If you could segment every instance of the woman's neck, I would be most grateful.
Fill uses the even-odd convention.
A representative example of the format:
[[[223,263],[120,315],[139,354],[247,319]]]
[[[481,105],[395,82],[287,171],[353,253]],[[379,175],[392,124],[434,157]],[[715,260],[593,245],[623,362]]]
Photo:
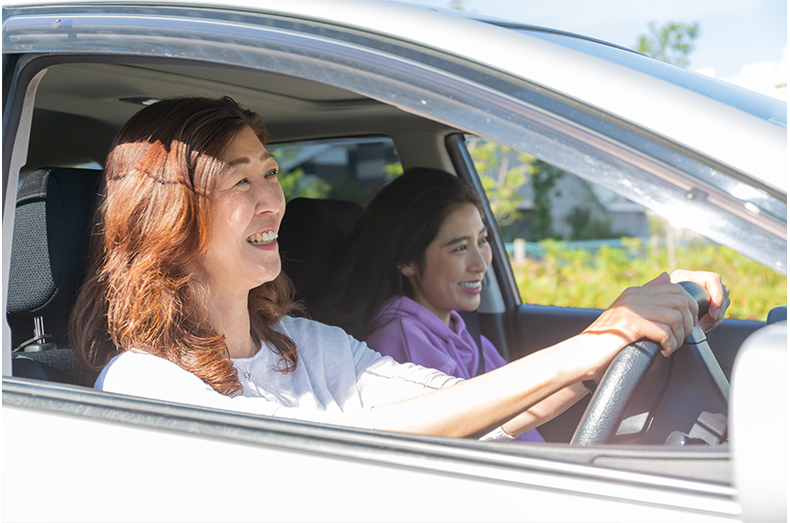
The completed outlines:
[[[213,294],[209,304],[208,319],[213,328],[219,333],[224,335],[230,358],[245,358],[253,356],[257,350],[258,344],[251,338],[251,326],[247,298],[224,299]]]

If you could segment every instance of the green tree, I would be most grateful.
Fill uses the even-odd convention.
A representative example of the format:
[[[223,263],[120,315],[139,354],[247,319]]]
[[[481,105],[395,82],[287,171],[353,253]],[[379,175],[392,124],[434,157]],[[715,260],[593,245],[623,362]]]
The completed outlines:
[[[279,179],[287,202],[296,197],[321,198],[326,198],[329,194],[332,186],[324,180],[316,176],[310,175],[306,175],[303,170],[300,168],[292,171],[285,171],[279,173]],[[296,155],[295,150],[290,148],[276,149],[271,150],[272,155],[278,163],[282,165],[293,159]]]
[[[387,174],[388,178],[393,179],[403,174],[404,170],[402,165],[399,159],[399,154],[398,156],[397,150],[393,150],[395,157],[395,161],[386,164],[384,169],[386,174]]]
[[[624,235],[612,230],[612,220],[593,215],[591,209],[582,205],[576,205],[566,217],[566,219],[572,230],[570,240],[595,240],[602,239],[617,238]]]
[[[522,197],[518,190],[527,183],[529,177],[532,173],[532,164],[534,158],[493,141],[481,139],[471,139],[468,143],[468,147],[478,173],[489,200],[491,209],[500,227],[504,229],[522,216],[518,208]]]
[[[553,238],[557,240],[560,236],[554,230],[552,224],[552,198],[559,196],[560,192],[556,188],[557,181],[565,175],[564,171],[540,160],[535,160],[532,164],[532,174],[530,181],[533,191],[533,200],[534,208],[531,226],[531,240],[536,241]]]
[[[287,202],[296,197],[302,197],[318,199],[326,198],[329,194],[332,186],[324,180],[316,176],[305,175],[302,169],[280,174],[280,182]]]
[[[526,183],[531,183],[534,207],[530,233],[532,241],[560,237],[552,228],[552,199],[560,194],[556,187],[557,181],[564,175],[564,171],[531,156],[495,142],[480,138],[472,138],[468,141],[467,146],[489,200],[490,206],[500,228],[507,237],[507,229],[523,216],[519,209],[522,198],[520,190]]]
[[[649,22],[649,35],[640,34],[636,47],[636,51],[665,62],[682,67],[686,67],[690,64],[689,55],[694,49],[694,42],[699,36],[699,23],[688,24],[668,22],[661,27],[657,27],[655,22]]]

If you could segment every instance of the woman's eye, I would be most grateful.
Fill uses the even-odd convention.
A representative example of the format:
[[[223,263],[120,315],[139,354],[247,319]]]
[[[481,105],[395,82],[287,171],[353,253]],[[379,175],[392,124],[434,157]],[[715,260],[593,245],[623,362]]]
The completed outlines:
[[[453,252],[463,252],[465,251],[467,247],[464,245],[460,246],[459,246],[452,251]]]
[[[486,236],[487,237],[483,237],[479,240],[479,244],[481,245],[487,243],[488,243],[488,237]]]
[[[278,170],[277,169],[273,169],[269,171],[268,171],[265,176],[268,178],[275,176],[275,178],[278,174]]]
[[[244,178],[240,180],[234,185],[239,185],[248,184],[249,182],[247,178]]]

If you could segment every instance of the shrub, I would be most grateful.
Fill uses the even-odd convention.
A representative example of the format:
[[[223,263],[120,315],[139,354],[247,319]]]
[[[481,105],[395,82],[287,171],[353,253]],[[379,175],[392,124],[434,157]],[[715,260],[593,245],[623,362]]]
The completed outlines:
[[[623,238],[624,248],[602,247],[596,251],[568,248],[568,243],[548,240],[539,243],[546,254],[540,261],[528,259],[512,268],[524,303],[604,309],[609,306],[625,287],[642,285],[667,268],[667,251],[656,242],[646,242],[638,238]],[[725,247],[705,241],[692,241],[677,250],[677,266],[685,269],[718,272],[730,290],[731,303],[726,318],[764,320],[772,307],[787,304],[787,278]]]

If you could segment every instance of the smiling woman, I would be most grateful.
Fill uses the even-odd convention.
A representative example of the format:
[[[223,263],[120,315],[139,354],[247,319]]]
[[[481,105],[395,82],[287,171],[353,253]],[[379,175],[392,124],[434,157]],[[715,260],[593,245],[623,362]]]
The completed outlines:
[[[285,200],[277,175],[277,163],[264,147],[262,141],[250,127],[244,127],[223,153],[228,166],[221,174],[210,204],[211,238],[201,261],[201,267],[196,276],[208,289],[212,297],[208,305],[208,321],[220,332],[224,333],[228,352],[231,357],[249,358],[254,356],[260,344],[250,337],[250,316],[248,312],[247,299],[249,292],[263,283],[275,280],[282,271],[276,234],[285,211]]]
[[[196,375],[218,392],[229,395],[239,394],[242,388],[227,353],[235,332],[252,333],[259,339],[267,339],[289,369],[294,369],[297,359],[293,341],[270,327],[293,308],[288,278],[281,274],[278,253],[248,244],[245,238],[265,228],[276,228],[282,216],[283,197],[276,178],[276,163],[264,153],[265,128],[258,114],[243,109],[230,99],[209,100],[196,98],[165,100],[138,112],[117,135],[107,161],[105,197],[97,209],[96,221],[100,234],[94,235],[92,267],[72,315],[71,333],[77,357],[94,377],[120,349],[142,350],[172,362]],[[208,317],[225,323],[216,312],[232,301],[226,293],[242,279],[247,327],[243,331],[219,330],[209,327]],[[206,288],[215,298],[206,311],[196,307]],[[237,355],[250,356],[250,336],[243,334],[246,352]],[[247,314],[247,293],[250,309],[260,314]],[[267,197],[253,200],[259,192]],[[239,183],[246,177],[253,183]],[[222,332],[231,334],[227,342]]]
[[[336,311],[340,324],[355,336],[365,340],[379,326],[374,317],[385,302],[396,297],[406,296],[429,311],[444,323],[449,325],[452,311],[460,310],[473,311],[479,306],[482,279],[492,259],[487,226],[482,219],[480,198],[474,190],[449,173],[425,168],[417,168],[408,171],[381,190],[365,209],[352,234],[351,246],[338,268]]]

